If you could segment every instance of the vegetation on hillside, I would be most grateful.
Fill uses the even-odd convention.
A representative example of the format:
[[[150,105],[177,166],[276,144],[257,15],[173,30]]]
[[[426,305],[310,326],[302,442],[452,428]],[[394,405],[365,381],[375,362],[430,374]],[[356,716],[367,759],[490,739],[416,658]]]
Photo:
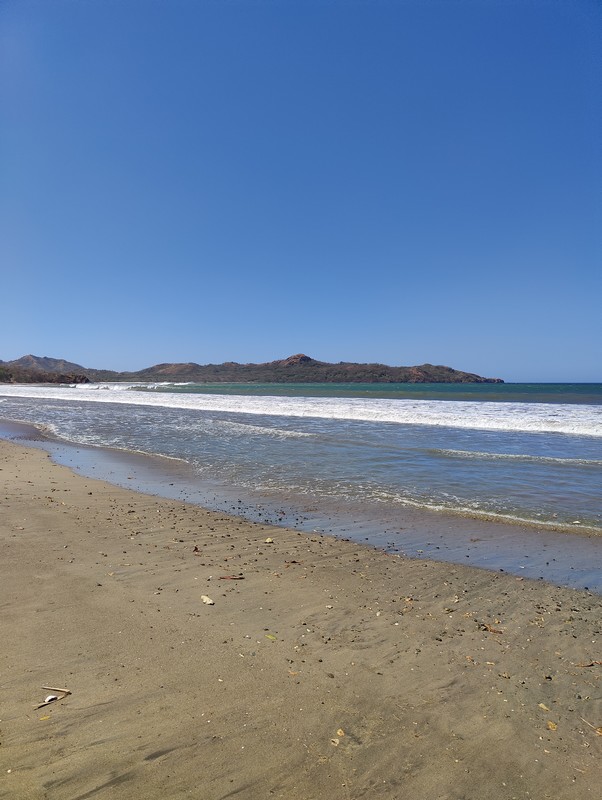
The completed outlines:
[[[76,383],[92,381],[142,381],[271,383],[494,383],[503,383],[500,379],[485,378],[475,374],[453,369],[447,366],[426,364],[410,367],[342,362],[336,363],[321,362],[302,354],[297,354],[286,359],[260,364],[242,364],[227,362],[222,364],[170,363],[159,364],[136,372],[118,372],[85,368],[71,362],[44,357],[26,356],[14,362],[0,362],[0,381],[19,383]]]

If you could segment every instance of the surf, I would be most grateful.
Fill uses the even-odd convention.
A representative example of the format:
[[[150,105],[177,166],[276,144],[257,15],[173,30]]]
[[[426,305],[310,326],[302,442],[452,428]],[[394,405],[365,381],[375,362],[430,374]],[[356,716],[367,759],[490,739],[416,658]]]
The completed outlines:
[[[155,407],[278,417],[327,419],[506,432],[553,433],[576,436],[602,437],[602,406],[585,404],[524,403],[480,401],[387,399],[383,398],[298,397],[263,395],[177,394],[166,392],[147,392],[129,391],[140,384],[120,384],[119,388],[93,385],[66,387],[11,385],[0,387],[0,396],[70,401],[86,403],[108,403]]]

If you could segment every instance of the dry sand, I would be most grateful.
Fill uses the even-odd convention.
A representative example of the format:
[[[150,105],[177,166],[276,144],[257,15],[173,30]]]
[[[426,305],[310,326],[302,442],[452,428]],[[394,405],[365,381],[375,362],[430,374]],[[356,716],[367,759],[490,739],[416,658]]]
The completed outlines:
[[[465,567],[393,557],[357,544],[249,523],[181,503],[134,493],[76,476],[41,452],[1,441],[1,616],[0,797],[21,799],[154,798],[303,798],[385,798],[494,800],[598,797],[602,780],[601,597]],[[69,688],[71,695],[35,710],[49,692],[43,686]]]

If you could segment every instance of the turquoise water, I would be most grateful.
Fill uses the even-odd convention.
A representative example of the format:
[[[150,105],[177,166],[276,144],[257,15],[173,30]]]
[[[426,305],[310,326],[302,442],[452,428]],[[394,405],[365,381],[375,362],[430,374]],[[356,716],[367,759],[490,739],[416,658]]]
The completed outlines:
[[[286,384],[264,383],[252,384],[234,383],[153,384],[139,387],[140,391],[158,391],[180,393],[192,393],[287,396],[390,398],[436,400],[471,400],[495,402],[524,402],[578,404],[602,404],[602,383],[592,384],[577,384],[557,383],[551,384],[529,383],[481,384],[413,384],[405,383],[377,384],[348,383],[342,384]]]

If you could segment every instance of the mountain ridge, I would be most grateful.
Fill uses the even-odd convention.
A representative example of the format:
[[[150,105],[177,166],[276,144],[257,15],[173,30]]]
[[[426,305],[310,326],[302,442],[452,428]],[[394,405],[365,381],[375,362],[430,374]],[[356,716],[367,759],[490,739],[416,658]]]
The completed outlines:
[[[504,383],[501,378],[489,378],[442,365],[425,364],[413,366],[393,366],[377,363],[340,362],[336,363],[318,361],[303,353],[297,353],[284,359],[260,363],[249,363],[225,362],[221,364],[207,364],[168,362],[131,372],[121,372],[88,368],[67,360],[29,354],[13,361],[0,361],[0,382],[23,383],[81,383],[101,381],[170,381],[174,382],[309,383]]]

